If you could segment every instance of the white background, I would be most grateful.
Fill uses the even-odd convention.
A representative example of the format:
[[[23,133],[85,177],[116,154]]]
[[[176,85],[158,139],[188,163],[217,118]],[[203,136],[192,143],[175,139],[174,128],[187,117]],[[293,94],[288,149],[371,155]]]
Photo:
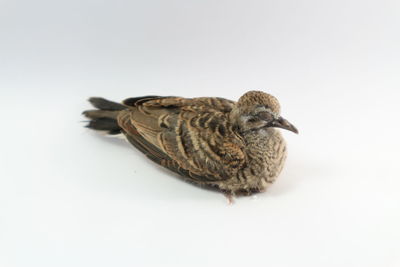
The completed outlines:
[[[1,102],[0,165],[0,266],[307,266],[400,266],[400,169],[399,165],[400,41],[400,1],[341,0],[325,1],[266,0],[262,1],[190,0],[103,1],[99,0],[38,1],[0,0],[0,98]],[[301,134],[283,133],[289,145],[288,161],[278,181],[265,193],[252,197],[239,198],[234,205],[228,206],[222,194],[206,191],[185,183],[152,163],[123,141],[102,137],[83,128],[81,111],[90,107],[85,100],[91,96],[101,96],[118,101],[128,97],[151,94],[188,96],[220,96],[237,100],[246,90],[259,89],[274,94],[281,102],[283,115],[299,128]]]

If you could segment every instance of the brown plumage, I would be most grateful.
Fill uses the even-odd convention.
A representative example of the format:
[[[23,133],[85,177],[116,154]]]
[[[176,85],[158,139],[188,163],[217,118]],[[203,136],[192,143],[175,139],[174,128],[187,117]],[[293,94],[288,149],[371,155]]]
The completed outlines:
[[[230,195],[249,194],[264,191],[268,185],[275,181],[283,166],[286,156],[286,144],[277,127],[297,132],[296,128],[280,116],[280,106],[278,100],[273,96],[260,91],[250,91],[245,94],[236,102],[227,99],[203,97],[199,98],[192,98],[149,96],[126,99],[121,105],[101,98],[92,98],[88,100],[98,109],[85,111],[84,115],[90,119],[87,127],[95,130],[106,131],[110,135],[123,133],[129,142],[155,162],[179,174],[187,180],[198,185],[215,188]]]

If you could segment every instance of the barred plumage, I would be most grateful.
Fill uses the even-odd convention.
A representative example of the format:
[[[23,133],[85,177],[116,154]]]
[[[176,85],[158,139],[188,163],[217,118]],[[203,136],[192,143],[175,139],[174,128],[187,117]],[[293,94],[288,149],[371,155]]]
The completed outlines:
[[[274,181],[282,169],[286,156],[286,144],[276,127],[287,129],[297,133],[297,129],[287,121],[280,116],[280,105],[275,97],[260,91],[250,91],[245,94],[236,102],[222,98],[193,98],[150,96],[131,98],[124,100],[122,105],[100,98],[91,98],[90,102],[99,110],[84,111],[84,115],[91,120],[87,127],[97,130],[105,130],[112,134],[122,133],[126,136],[128,141],[153,161],[181,175],[187,180],[199,185],[215,188],[231,195],[248,194],[263,191]]]

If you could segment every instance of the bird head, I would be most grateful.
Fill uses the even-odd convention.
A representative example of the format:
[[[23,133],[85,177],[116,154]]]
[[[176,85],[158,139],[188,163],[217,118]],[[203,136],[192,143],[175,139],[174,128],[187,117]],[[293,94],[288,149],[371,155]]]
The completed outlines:
[[[252,131],[270,127],[275,127],[285,129],[298,134],[296,127],[280,116],[280,105],[277,99],[272,95],[259,91],[249,91],[240,98],[233,109],[230,116],[232,120],[242,133],[243,132]]]

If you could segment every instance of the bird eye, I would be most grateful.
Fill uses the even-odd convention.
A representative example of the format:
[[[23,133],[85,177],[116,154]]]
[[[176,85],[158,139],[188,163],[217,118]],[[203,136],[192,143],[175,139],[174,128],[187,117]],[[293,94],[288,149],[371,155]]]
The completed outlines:
[[[257,116],[261,119],[266,121],[270,121],[274,119],[273,115],[271,113],[264,111],[257,114]]]
[[[252,123],[256,122],[260,119],[253,117],[252,117],[248,119],[247,122]]]

